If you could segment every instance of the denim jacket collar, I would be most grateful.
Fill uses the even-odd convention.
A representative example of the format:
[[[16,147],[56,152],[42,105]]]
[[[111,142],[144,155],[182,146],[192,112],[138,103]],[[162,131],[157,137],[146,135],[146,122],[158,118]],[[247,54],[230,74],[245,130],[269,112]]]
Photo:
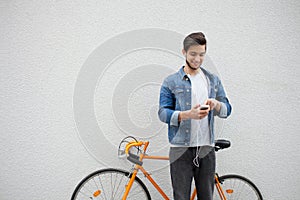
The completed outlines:
[[[183,65],[179,71],[179,74],[182,80],[186,78],[187,76],[187,75],[184,71],[184,67]]]
[[[185,79],[187,76],[187,75],[184,70],[184,66],[183,65],[179,71],[179,74],[181,78],[181,79]],[[209,80],[211,80],[211,74],[203,68],[201,66],[200,68],[202,72],[203,72],[206,77],[208,77]]]

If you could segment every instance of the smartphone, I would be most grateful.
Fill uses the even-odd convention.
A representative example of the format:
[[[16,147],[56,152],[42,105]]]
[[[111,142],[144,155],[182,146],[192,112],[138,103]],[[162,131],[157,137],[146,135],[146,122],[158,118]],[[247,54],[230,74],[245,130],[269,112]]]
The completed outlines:
[[[201,105],[200,108],[200,110],[205,110],[209,109],[209,105]]]

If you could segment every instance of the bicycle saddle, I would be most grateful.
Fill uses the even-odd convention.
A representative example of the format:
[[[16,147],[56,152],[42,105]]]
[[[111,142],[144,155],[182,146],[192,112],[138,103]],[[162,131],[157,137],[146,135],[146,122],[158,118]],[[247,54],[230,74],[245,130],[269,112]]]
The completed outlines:
[[[232,145],[231,144],[229,140],[221,139],[217,139],[219,140],[215,140],[215,150],[217,151],[223,149],[228,148]]]

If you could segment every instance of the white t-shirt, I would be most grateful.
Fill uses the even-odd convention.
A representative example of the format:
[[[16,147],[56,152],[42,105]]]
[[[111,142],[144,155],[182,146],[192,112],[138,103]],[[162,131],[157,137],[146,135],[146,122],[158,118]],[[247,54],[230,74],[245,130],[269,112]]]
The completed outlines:
[[[211,145],[209,126],[208,120],[208,116],[206,116],[206,117],[200,120],[191,119],[191,136],[190,145],[191,147],[200,146],[204,146]],[[200,70],[197,74],[192,76],[188,75],[190,79],[191,83],[192,91],[191,99],[192,107],[196,105],[197,104],[204,104],[205,102],[208,98],[208,81],[206,77],[202,71]]]

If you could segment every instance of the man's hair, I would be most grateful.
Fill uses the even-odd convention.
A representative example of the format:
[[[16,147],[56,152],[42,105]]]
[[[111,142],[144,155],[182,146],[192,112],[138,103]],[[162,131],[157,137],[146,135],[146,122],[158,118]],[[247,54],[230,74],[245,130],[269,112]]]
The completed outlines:
[[[202,32],[195,32],[197,33],[192,33],[187,36],[184,40],[183,43],[183,47],[186,52],[187,52],[190,47],[194,45],[205,45],[205,51],[207,47],[207,42],[205,36]]]

